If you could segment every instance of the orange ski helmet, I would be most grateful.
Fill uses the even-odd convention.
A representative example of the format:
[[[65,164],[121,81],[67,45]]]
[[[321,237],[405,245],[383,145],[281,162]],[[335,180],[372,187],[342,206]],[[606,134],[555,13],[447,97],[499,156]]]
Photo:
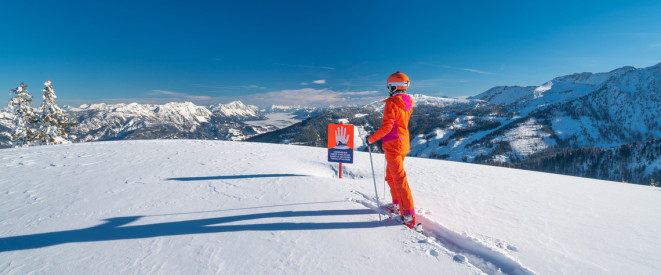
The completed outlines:
[[[391,93],[397,90],[403,91],[407,90],[408,87],[410,82],[408,76],[398,71],[398,72],[392,74],[388,77],[387,84],[388,90],[392,92]]]

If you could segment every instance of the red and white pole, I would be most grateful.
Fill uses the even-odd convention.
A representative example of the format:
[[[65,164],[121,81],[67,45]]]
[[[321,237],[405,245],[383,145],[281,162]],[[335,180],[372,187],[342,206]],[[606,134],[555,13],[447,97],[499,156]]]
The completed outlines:
[[[342,164],[340,161],[339,166],[339,177],[341,180],[342,176]],[[340,125],[343,125],[343,123],[344,122],[340,121]]]

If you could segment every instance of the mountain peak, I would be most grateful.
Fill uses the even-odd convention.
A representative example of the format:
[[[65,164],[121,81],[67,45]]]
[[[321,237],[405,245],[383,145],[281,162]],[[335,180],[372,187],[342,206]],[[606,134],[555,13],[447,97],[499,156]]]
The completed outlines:
[[[242,102],[238,100],[225,104],[220,103],[215,105],[210,106],[211,111],[229,117],[233,116],[245,118],[248,117],[260,117],[257,113],[259,109],[258,107],[251,105],[246,105]]]
[[[610,70],[609,74],[616,75],[622,75],[632,71],[638,70],[635,67],[631,66],[625,66],[611,71]]]
[[[608,72],[598,73],[585,72],[556,77],[542,85],[538,86],[523,87],[517,86],[497,86],[475,96],[469,97],[469,99],[479,99],[487,101],[493,104],[500,104],[505,105],[516,104],[520,110],[523,106],[521,104],[531,105],[529,107],[534,109],[535,105],[544,105],[562,102],[580,97],[595,90],[605,84],[621,79],[630,73],[638,71],[661,68],[661,63],[645,69],[638,69],[632,66],[625,66]]]
[[[246,105],[241,101],[239,100],[235,100],[237,101],[233,101],[225,105],[227,106],[244,107],[248,106]]]

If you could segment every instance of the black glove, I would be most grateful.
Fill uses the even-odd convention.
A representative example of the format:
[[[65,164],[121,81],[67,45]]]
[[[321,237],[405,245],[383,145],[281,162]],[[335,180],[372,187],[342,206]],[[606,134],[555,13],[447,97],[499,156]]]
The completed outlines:
[[[369,145],[375,144],[370,142],[369,141],[370,136],[374,133],[373,132],[369,132],[371,133],[368,133],[365,139],[365,142],[368,146]]]

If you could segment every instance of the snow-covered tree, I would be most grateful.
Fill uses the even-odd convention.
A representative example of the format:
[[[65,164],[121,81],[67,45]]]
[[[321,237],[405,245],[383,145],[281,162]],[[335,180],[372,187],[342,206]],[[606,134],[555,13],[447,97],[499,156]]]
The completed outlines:
[[[67,140],[67,135],[70,131],[69,128],[73,126],[73,124],[68,122],[69,117],[65,111],[58,107],[55,101],[56,96],[51,81],[44,82],[45,88],[42,89],[43,93],[43,102],[39,109],[38,123],[38,127],[35,138],[35,143],[39,145],[60,144],[66,144],[71,142]]]
[[[30,104],[32,100],[33,96],[29,94],[27,87],[28,86],[21,82],[20,86],[14,89],[10,90],[10,94],[15,94],[16,96],[11,99],[9,105],[10,111],[12,111],[14,115],[13,123],[14,127],[11,133],[12,147],[25,147],[29,146],[34,137],[35,133],[33,126],[37,119],[34,108]]]

